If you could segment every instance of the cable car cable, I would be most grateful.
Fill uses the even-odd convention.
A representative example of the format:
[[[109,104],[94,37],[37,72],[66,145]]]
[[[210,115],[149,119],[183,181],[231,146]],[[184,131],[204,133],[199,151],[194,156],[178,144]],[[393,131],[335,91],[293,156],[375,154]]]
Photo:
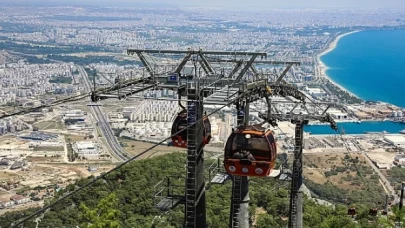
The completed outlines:
[[[1,115],[0,118],[1,119],[17,115],[20,115],[30,113],[42,108],[52,107],[61,104],[80,100],[84,99],[89,96],[91,96],[91,94],[85,94],[83,95],[79,95],[66,98],[62,99],[63,100],[58,100],[49,104],[37,106],[37,107],[30,108],[21,110],[13,113]],[[117,87],[117,85],[109,87],[99,89],[95,92],[100,92],[107,91],[113,88]],[[205,88],[219,81],[224,80],[221,78],[205,86],[202,87]],[[127,80],[120,84],[124,84],[129,82],[132,80]],[[148,98],[146,99],[151,99],[162,100],[164,99]],[[313,100],[309,100],[315,105],[317,105]],[[168,72],[164,72],[164,73],[168,73],[172,71],[166,71]],[[308,98],[307,94],[306,97]],[[144,84],[146,83],[141,83]],[[145,99],[147,98],[142,98]]]
[[[369,185],[368,184],[364,179],[362,173],[361,174],[360,170],[356,164],[355,164],[350,152],[350,151],[345,140],[344,139],[342,134],[339,128],[337,130],[341,138],[349,156],[352,161],[354,166],[362,181],[365,184],[367,188],[367,190],[369,189]],[[308,97],[308,95],[304,94],[306,98],[308,98],[311,102],[311,103],[319,108],[321,107],[313,101],[313,100]],[[260,111],[256,110],[257,111],[260,113],[261,113]]]
[[[51,208],[55,205],[59,203],[61,201],[68,198],[76,193],[93,184],[97,181],[104,178],[105,177],[109,174],[119,169],[138,158],[144,154],[155,148],[170,139],[174,136],[184,131],[198,123],[203,121],[202,117],[195,122],[189,125],[185,128],[168,137],[140,153],[126,161],[120,164],[114,168],[104,173],[82,186],[66,194],[52,203],[42,208],[36,212],[24,218],[11,226],[12,227],[16,227],[22,224],[28,220],[41,213]],[[225,107],[233,103],[233,100],[232,102],[227,102],[229,103],[218,108],[205,116],[207,117],[210,116],[218,112],[224,108]],[[243,97],[243,94],[239,96],[239,97]]]
[[[354,166],[356,169],[357,173],[359,173],[359,175],[364,185],[366,186],[367,190],[369,190],[369,185],[364,179],[360,170],[354,161],[352,157],[346,142],[343,137],[343,135],[338,129],[338,133],[339,133],[344,145],[345,145],[345,149],[347,150],[347,153],[352,161]],[[331,184],[335,189],[340,190],[337,186],[336,186],[327,178],[325,174],[321,172],[317,167],[316,169],[327,181],[327,182]],[[311,163],[311,165],[316,167],[315,164],[310,161],[306,154],[303,153],[303,155],[307,161]],[[282,130],[278,125],[277,127],[288,139],[292,140],[292,138],[290,137],[284,132]]]
[[[341,189],[336,186],[327,178],[325,174],[321,172],[318,168],[314,168],[328,181],[326,182],[330,183],[339,193]],[[349,215],[355,215],[356,212],[354,207],[349,207],[348,211]],[[303,153],[303,155],[308,162],[310,162],[311,165],[317,167],[307,156]],[[286,135],[287,138],[291,139],[291,137],[287,136],[281,129],[279,126],[277,126],[280,131],[285,135]],[[367,186],[368,188],[368,185]],[[352,214],[353,213],[355,214]]]
[[[70,97],[55,101],[51,103],[37,106],[32,108],[23,109],[16,112],[11,113],[7,113],[1,116],[0,115],[0,119],[2,119],[13,116],[26,114],[37,111],[39,109],[50,107],[51,107],[69,102],[72,102],[84,99],[89,96],[91,95],[89,94],[85,94],[83,95],[79,95]]]
[[[337,186],[332,183],[324,173],[319,170],[319,168],[315,168],[326,180],[329,183],[336,189],[339,191],[341,190],[337,187]],[[303,157],[314,167],[317,167],[308,157],[305,153],[302,153]],[[277,127],[288,139],[293,140],[291,137],[287,136],[287,135],[278,125]]]
[[[78,101],[86,98],[91,96],[91,93],[85,93],[87,94],[75,95],[77,96],[72,96],[58,100],[55,101],[48,104],[40,105],[35,107],[23,109],[20,110],[12,113],[6,113],[1,116],[0,115],[0,119],[2,119],[13,116],[26,114],[28,113],[37,111],[39,109],[50,107],[70,102]],[[113,88],[117,87],[117,85],[114,85],[114,86],[103,88],[91,92],[98,92],[102,93],[104,91],[108,91]],[[127,80],[120,84],[124,84],[129,82],[133,80]],[[171,71],[169,71],[165,73],[169,73]]]
[[[365,181],[361,171],[356,164],[355,162],[354,164],[354,160],[350,152],[350,150],[348,146],[348,144],[344,138],[343,139],[343,135],[340,130],[339,128],[338,131],[340,137],[343,142],[343,146],[344,145],[348,155],[349,155],[350,158],[354,166],[362,181],[366,186],[367,187],[367,191],[369,190],[369,186],[367,182]]]
[[[366,186],[368,188],[365,190],[369,191],[370,187],[368,183],[368,182],[365,181],[363,176],[361,172],[362,171],[358,169],[358,167],[354,161],[353,157],[352,157],[349,149],[348,144],[344,138],[343,139],[343,135],[340,130],[339,128],[338,131],[340,135],[341,140],[342,140],[345,147],[347,151],[347,153],[352,161],[352,162],[356,169],[362,181]],[[385,186],[382,185],[382,186],[385,191]],[[382,195],[384,196],[387,194]],[[380,177],[379,180],[381,180]],[[389,191],[388,188],[387,191]],[[364,154],[363,156],[365,156]],[[371,209],[370,210],[371,212]]]
[[[22,224],[26,221],[50,208],[58,203],[63,200],[71,196],[85,188],[91,185],[97,181],[103,178],[109,174],[121,168],[127,164],[138,158],[142,155],[153,149],[174,136],[186,130],[192,126],[203,120],[203,118],[201,118],[185,128],[181,130],[161,141],[155,145],[145,150],[139,154],[122,163],[116,167],[95,178],[91,181],[84,185],[76,189],[71,192],[66,194],[52,203],[42,208],[36,212],[12,225],[12,228]],[[15,113],[0,116],[0,119],[5,118],[11,116],[32,112],[40,108],[51,107],[60,104],[64,103],[83,99],[91,95],[89,93],[84,95],[80,95],[71,97],[51,103],[52,104],[43,105],[29,109],[20,111]],[[235,102],[231,101],[207,115],[205,116],[207,117],[214,114],[219,111],[223,108]],[[243,97],[244,93],[238,97],[240,98]],[[98,91],[104,91],[102,89]]]
[[[318,168],[315,169],[327,180],[328,184],[329,183],[336,189],[340,191],[340,189],[336,186],[327,178],[325,174],[321,172]],[[310,160],[305,153],[302,153],[304,158],[309,162],[311,163],[312,166],[317,167],[312,161],[310,161]],[[287,134],[277,125],[276,127],[290,140],[294,141],[291,137],[287,136]],[[353,161],[354,161],[351,156],[351,155],[349,155],[357,171],[359,174],[359,170],[357,166]],[[362,181],[366,186],[368,190],[368,185],[361,176]],[[255,109],[252,110],[254,110],[260,113],[262,113],[259,110]],[[342,141],[344,142],[345,146],[346,144],[342,137]],[[348,152],[350,154],[350,153],[347,147],[346,148],[346,149]],[[340,131],[339,132],[338,130],[339,134],[341,134]]]

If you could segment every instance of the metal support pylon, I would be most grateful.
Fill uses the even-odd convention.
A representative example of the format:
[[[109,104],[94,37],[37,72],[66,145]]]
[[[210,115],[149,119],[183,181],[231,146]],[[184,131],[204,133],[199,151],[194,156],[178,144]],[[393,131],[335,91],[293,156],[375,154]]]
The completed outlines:
[[[147,87],[128,92],[120,91],[120,97],[138,93],[147,89],[162,88],[176,89],[182,94],[187,89],[188,105],[188,131],[187,136],[188,140],[187,167],[185,222],[186,227],[206,227],[205,206],[205,190],[202,142],[203,123],[191,127],[191,124],[202,117],[202,97],[208,97],[206,103],[215,104],[237,104],[238,111],[242,111],[243,115],[238,115],[238,124],[247,125],[249,116],[247,100],[252,101],[262,98],[264,89],[269,94],[283,96],[291,96],[303,102],[307,99],[299,90],[281,81],[291,67],[299,62],[255,60],[259,57],[268,57],[265,52],[243,52],[188,50],[183,51],[177,50],[158,50],[128,49],[127,54],[132,55],[137,54],[145,66],[150,75],[149,77],[129,82],[123,82],[116,86],[95,92],[92,96],[93,100],[115,96],[112,92],[119,89],[138,84],[147,84]],[[321,115],[313,116],[305,115],[306,120],[302,121],[302,115],[296,115],[293,111],[298,105],[297,103],[292,110],[286,114],[282,113],[274,107],[276,113],[268,112],[266,118],[272,124],[279,120],[301,120],[296,132],[296,141],[294,168],[293,187],[291,194],[291,204],[290,227],[302,227],[302,196],[300,190],[302,183],[302,127],[308,119],[329,122],[336,128],[335,124],[326,111]],[[230,214],[230,227],[249,227],[249,215],[248,211],[249,195],[248,177],[233,177],[231,213]],[[185,56],[176,69],[173,74],[157,73],[146,59],[143,54],[170,54],[175,55],[184,54]],[[254,63],[279,64],[287,64],[287,68],[278,77],[275,83],[268,84],[264,75],[257,72]],[[186,64],[193,59],[195,72],[197,62],[206,70],[207,75],[203,78],[199,78],[196,71],[194,77],[180,73]],[[236,63],[231,73],[226,75],[224,70],[218,75],[217,70],[211,69],[210,61]],[[198,93],[200,89],[198,85],[192,88],[188,85],[190,81],[198,78],[202,83],[207,82],[210,86],[209,90]],[[254,72],[257,80],[251,83],[242,80],[249,69]],[[225,85],[227,90],[225,98],[223,94]],[[234,89],[239,87],[239,97]],[[215,58],[208,58],[214,54]],[[272,103],[267,99],[268,104]]]
[[[199,85],[197,81],[187,83],[187,94],[188,98],[187,107],[187,121],[188,125],[187,134],[187,163],[186,186],[185,220],[185,228],[206,228],[206,207],[205,192],[204,169],[203,138],[203,123],[200,121],[192,126],[190,126],[198,120],[202,119],[203,109],[202,99],[199,95]]]
[[[249,221],[249,203],[250,199],[249,194],[249,178],[246,176],[232,176],[232,190],[231,207],[229,228],[247,228],[250,226]],[[242,106],[238,101],[237,108],[237,121],[238,125],[248,125],[249,121],[249,103],[242,103]]]
[[[303,206],[302,188],[303,178],[302,174],[303,170],[302,158],[303,146],[303,129],[304,125],[308,123],[308,121],[302,120],[297,120],[292,122],[295,124],[295,143],[294,156],[292,176],[292,180],[290,196],[290,207],[289,224],[288,228],[302,228],[303,222],[302,218]]]

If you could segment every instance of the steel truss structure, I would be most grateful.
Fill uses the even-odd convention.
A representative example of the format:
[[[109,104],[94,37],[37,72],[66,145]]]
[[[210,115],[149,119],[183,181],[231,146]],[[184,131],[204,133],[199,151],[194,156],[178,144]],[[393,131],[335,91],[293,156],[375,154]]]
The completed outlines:
[[[137,78],[120,82],[107,89],[95,89],[90,96],[94,102],[110,98],[124,99],[146,90],[171,89],[177,91],[179,98],[187,96],[187,121],[189,128],[187,132],[187,156],[185,188],[184,196],[176,199],[176,204],[181,201],[185,206],[184,227],[206,228],[206,203],[205,195],[206,185],[204,175],[203,126],[201,121],[195,123],[203,117],[203,104],[228,106],[235,105],[238,113],[237,122],[241,125],[247,125],[249,121],[249,107],[256,102],[265,102],[265,112],[260,114],[261,118],[272,125],[276,125],[278,121],[291,121],[296,125],[294,158],[290,204],[290,227],[302,227],[302,194],[300,190],[302,183],[302,158],[303,126],[310,121],[314,120],[331,123],[332,128],[336,129],[336,124],[324,109],[312,104],[306,96],[296,88],[286,83],[283,79],[291,67],[301,63],[293,61],[266,61],[267,54],[263,52],[241,52],[190,50],[152,50],[128,49],[127,54],[137,56],[143,64],[149,76],[142,75]],[[232,176],[232,195],[229,227],[249,227],[249,215],[248,211],[249,197],[249,177]],[[172,55],[172,59],[177,59],[178,63],[173,65],[170,71],[159,72],[160,67],[148,60],[147,55],[155,55],[163,59],[162,55]],[[284,70],[271,81],[266,75],[256,69],[255,64],[280,65],[285,66]],[[288,113],[279,112],[278,104],[290,104],[292,108]],[[295,112],[297,107],[302,107],[306,114]],[[217,65],[222,63],[229,64],[223,67]],[[192,70],[190,72],[184,71],[187,67]],[[272,98],[284,98],[277,101]]]

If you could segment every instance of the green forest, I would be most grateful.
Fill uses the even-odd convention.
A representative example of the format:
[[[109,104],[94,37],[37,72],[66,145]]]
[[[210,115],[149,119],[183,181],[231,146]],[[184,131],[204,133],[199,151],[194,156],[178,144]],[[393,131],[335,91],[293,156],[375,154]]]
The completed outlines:
[[[173,153],[158,157],[133,162],[112,173],[69,198],[57,204],[49,210],[35,223],[34,219],[25,223],[24,228],[45,227],[128,227],[143,228],[147,227],[164,228],[182,227],[184,217],[182,204],[178,206],[173,210],[166,212],[160,211],[154,207],[154,185],[169,176],[176,177],[180,185],[184,186],[181,181],[184,176],[185,153]],[[250,213],[252,226],[260,228],[275,227],[286,227],[288,223],[289,199],[289,190],[290,182],[266,178],[251,178],[250,185]],[[347,214],[348,207],[343,204],[337,204],[333,207],[318,205],[315,201],[305,198],[304,203],[304,227],[313,228],[322,228],[393,227],[393,221],[405,218],[404,214],[395,208],[395,214],[389,216],[388,221],[386,216],[371,217],[368,213],[369,207],[356,205],[357,214],[355,220]],[[231,182],[227,181],[224,185],[212,185],[207,192],[207,222],[209,227],[228,227],[231,190]],[[35,208],[24,211],[7,213],[0,217],[1,227],[9,227],[11,223],[32,213],[39,208]],[[57,193],[56,198],[61,196],[91,181],[94,177],[78,180],[78,181]],[[207,165],[217,161],[207,160]]]
[[[51,83],[58,83],[71,84],[72,82],[72,78],[70,77],[63,77],[57,76],[59,77],[54,77],[48,81]]]

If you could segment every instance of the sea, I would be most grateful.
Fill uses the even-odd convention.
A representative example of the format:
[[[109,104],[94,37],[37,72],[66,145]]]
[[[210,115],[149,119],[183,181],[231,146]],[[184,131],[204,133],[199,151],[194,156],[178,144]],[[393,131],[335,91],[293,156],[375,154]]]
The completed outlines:
[[[405,108],[405,90],[402,85],[405,85],[405,30],[381,30],[377,31],[363,31],[350,34],[341,38],[337,44],[336,48],[321,57],[321,61],[329,68],[326,72],[329,77],[334,81],[361,98],[368,101],[384,101]]]
[[[321,57],[321,61],[328,67],[326,74],[335,82],[339,84],[349,91],[355,94],[364,100],[369,101],[381,101],[390,103],[400,107],[405,108],[405,30],[374,30],[370,31],[363,31],[350,34],[341,38],[334,49]],[[382,122],[344,123],[340,124],[345,130],[346,134],[361,134],[365,132],[379,132],[386,131],[390,133],[397,133],[401,130],[405,130],[405,124],[387,121]],[[314,134],[325,134],[332,133],[327,126],[309,126],[304,129]]]

